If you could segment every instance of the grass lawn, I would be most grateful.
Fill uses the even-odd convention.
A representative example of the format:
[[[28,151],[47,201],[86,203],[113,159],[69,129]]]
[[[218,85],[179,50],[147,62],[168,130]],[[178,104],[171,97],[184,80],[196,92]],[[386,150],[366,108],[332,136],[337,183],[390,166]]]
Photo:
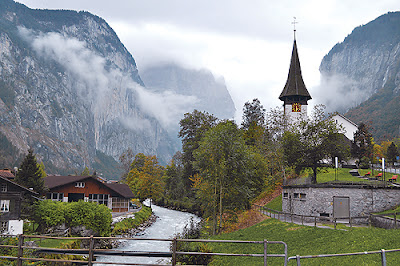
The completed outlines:
[[[288,256],[343,253],[394,249],[400,248],[400,230],[388,230],[377,228],[360,227],[346,228],[347,231],[310,227],[287,223],[274,219],[270,218],[254,226],[227,234],[217,236],[213,239],[246,240],[257,240],[282,241],[288,244]],[[323,258],[301,259],[301,265],[381,265],[380,254],[368,255],[349,256],[330,258]],[[263,246],[254,244],[225,244],[211,244],[213,252],[236,253],[263,253]],[[217,257],[211,265],[262,265],[264,258],[240,257]],[[386,253],[387,265],[397,265],[400,260],[400,252]],[[283,253],[283,245],[272,245],[267,246],[270,253]],[[283,265],[283,259],[279,258],[268,258],[268,265]],[[288,265],[297,265],[293,259]]]
[[[270,209],[272,209],[278,211],[282,211],[282,195],[279,195],[279,196],[275,198],[271,201],[265,205],[264,206]]]
[[[323,168],[322,171],[317,174],[317,183],[322,183],[335,181],[335,180],[339,182],[343,181],[346,182],[352,182],[371,183],[376,182],[378,181],[371,180],[367,180],[352,176],[349,172],[352,169],[344,168],[338,168],[337,170],[337,174],[336,176],[335,171],[337,169],[332,168]],[[359,172],[361,176],[365,175],[366,173],[371,172],[371,169],[358,169]],[[305,175],[312,175],[312,172],[310,170],[305,172]],[[393,175],[388,173],[387,172],[386,177],[387,179],[391,177]],[[381,172],[379,172],[375,170],[373,175],[375,175]],[[305,180],[305,177],[300,178]]]

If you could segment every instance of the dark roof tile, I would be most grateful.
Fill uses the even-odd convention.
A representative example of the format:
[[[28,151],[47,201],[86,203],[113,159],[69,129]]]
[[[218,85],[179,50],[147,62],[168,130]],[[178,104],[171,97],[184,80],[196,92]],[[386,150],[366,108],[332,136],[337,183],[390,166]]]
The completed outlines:
[[[290,67],[286,84],[284,88],[279,97],[280,100],[285,101],[285,98],[295,96],[299,96],[303,97],[307,100],[312,99],[306,87],[302,77],[300,63],[298,55],[297,48],[296,40],[294,40],[293,48]]]

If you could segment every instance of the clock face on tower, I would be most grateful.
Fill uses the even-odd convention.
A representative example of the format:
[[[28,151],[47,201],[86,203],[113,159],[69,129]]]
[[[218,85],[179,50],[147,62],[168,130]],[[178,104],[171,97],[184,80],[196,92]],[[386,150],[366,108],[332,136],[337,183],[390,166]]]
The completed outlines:
[[[292,106],[292,112],[301,112],[301,104],[299,103],[293,103]]]

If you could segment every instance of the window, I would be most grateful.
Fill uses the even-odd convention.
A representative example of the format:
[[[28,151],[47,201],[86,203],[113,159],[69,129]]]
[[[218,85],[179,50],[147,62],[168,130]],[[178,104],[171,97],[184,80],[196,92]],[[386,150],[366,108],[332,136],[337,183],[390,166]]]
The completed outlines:
[[[294,193],[294,198],[297,199],[299,198],[299,193]]]
[[[300,193],[300,198],[301,200],[305,200],[306,198],[306,194],[304,193]]]
[[[0,203],[0,212],[9,212],[10,204],[10,200],[1,200]]]
[[[83,182],[76,182],[76,183],[75,187],[82,188],[86,187],[85,186],[85,183]]]
[[[89,198],[88,201],[91,202],[98,202],[96,203],[101,204],[108,205],[108,201],[109,195],[107,194],[89,194]]]
[[[283,194],[283,198],[288,198],[288,193],[286,192],[284,193]]]
[[[2,183],[1,186],[0,192],[7,192],[7,184],[6,183]]]
[[[47,193],[46,196],[47,199],[51,199],[53,201],[63,201],[64,195],[65,194],[61,193],[54,192],[52,193]]]
[[[129,199],[125,199],[114,197],[112,199],[112,209],[118,209],[116,208],[122,209],[120,208],[127,209],[128,209],[129,203]]]
[[[0,224],[0,233],[4,233],[8,231],[8,221],[1,221]]]

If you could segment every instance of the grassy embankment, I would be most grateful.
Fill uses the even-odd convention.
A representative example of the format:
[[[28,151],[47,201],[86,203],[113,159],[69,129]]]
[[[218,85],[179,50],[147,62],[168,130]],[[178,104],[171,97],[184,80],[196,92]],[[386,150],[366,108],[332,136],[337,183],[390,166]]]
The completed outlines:
[[[330,254],[369,251],[384,249],[395,249],[400,247],[400,230],[387,230],[378,228],[358,227],[348,228],[345,230],[338,230],[310,227],[287,223],[282,222],[271,218],[251,227],[233,232],[228,234],[223,234],[212,238],[215,239],[244,240],[257,240],[282,241],[288,244],[288,256],[303,255]],[[301,265],[381,265],[380,258],[380,254],[374,255],[366,255],[339,257],[333,258],[303,259]],[[216,244],[211,246],[213,252],[252,253],[263,254],[263,246],[251,244]],[[263,258],[234,257],[217,257],[211,265],[261,265]],[[400,252],[386,253],[388,265],[395,265],[400,259]],[[271,253],[283,253],[283,245],[269,245],[267,250]],[[283,259],[277,258],[268,258],[269,263],[273,265],[283,265]],[[290,265],[296,265],[293,261]]]
[[[112,235],[118,235],[123,234],[128,232],[132,229],[136,228],[140,225],[148,220],[152,214],[152,209],[149,207],[142,205],[142,209],[139,212],[135,213],[135,217],[133,218],[127,218],[115,224],[112,233]]]
[[[343,230],[336,230],[303,226],[279,221],[275,219],[270,218],[250,227],[214,237],[212,239],[245,240],[257,240],[282,241],[287,243],[289,256],[302,255],[331,254],[394,249],[400,248],[400,230],[387,230],[379,228],[357,227],[350,228],[343,226],[339,227]],[[330,258],[320,258],[304,259],[301,261],[302,265],[381,265],[380,256],[378,253],[373,255],[367,255],[349,256]],[[251,244],[214,244],[210,246],[213,252],[252,253],[263,254],[263,246]],[[258,265],[262,264],[263,258],[237,257],[216,257],[211,265]],[[373,182],[351,176],[348,169],[338,169],[337,181],[363,182]],[[327,172],[318,174],[317,181],[321,183],[335,180],[335,169],[330,169]],[[387,265],[396,265],[400,259],[400,252],[386,253]],[[282,198],[279,196],[267,204],[266,207],[277,210],[281,210],[281,204]],[[283,249],[282,245],[268,245],[268,251],[272,253],[283,253]],[[268,258],[268,262],[274,265],[282,265],[283,259],[277,258]],[[370,170],[360,170],[361,176]],[[295,265],[294,260],[288,265]],[[400,207],[396,209],[400,211]]]

